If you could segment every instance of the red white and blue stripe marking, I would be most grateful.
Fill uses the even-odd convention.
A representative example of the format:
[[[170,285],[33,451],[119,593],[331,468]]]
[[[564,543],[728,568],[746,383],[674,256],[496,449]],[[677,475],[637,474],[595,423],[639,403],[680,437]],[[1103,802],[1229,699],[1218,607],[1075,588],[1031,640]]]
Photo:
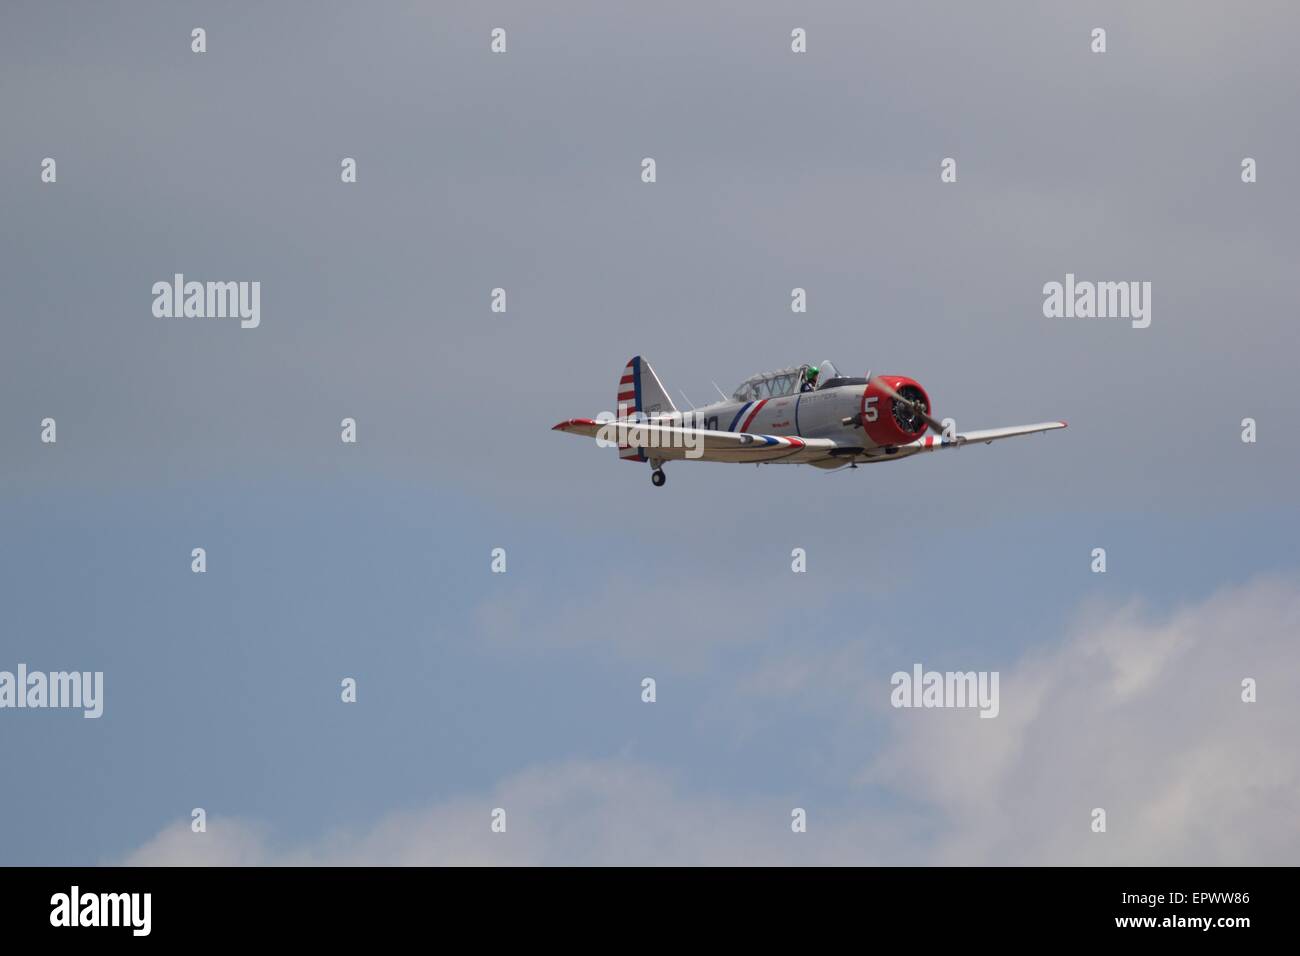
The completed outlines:
[[[641,358],[635,355],[627,364],[620,379],[617,395],[616,413],[617,419],[629,419],[640,420],[642,408],[641,385]],[[619,445],[619,456],[621,460],[644,462],[648,460],[642,448],[624,445]]]

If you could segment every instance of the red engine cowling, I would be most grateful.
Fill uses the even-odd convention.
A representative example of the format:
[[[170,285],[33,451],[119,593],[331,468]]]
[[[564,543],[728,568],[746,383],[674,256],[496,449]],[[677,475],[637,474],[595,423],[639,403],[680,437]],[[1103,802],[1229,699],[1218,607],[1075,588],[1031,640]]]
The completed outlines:
[[[904,376],[890,375],[875,376],[865,388],[861,402],[862,423],[866,434],[876,446],[902,445],[913,441],[922,436],[927,428],[927,423],[916,411],[884,393],[876,383],[875,378],[881,379],[898,393],[906,398],[923,403],[927,412],[932,414],[929,396],[915,380]]]

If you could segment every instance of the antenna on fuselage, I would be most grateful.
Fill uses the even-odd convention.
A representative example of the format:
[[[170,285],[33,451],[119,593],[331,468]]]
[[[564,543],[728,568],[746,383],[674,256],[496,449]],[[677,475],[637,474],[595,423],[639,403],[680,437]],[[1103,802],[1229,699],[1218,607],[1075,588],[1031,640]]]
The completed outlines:
[[[679,389],[679,393],[690,407],[690,410],[694,411],[696,407],[695,405],[683,391]]]
[[[722,399],[724,401],[729,401],[728,397],[720,388],[715,382],[711,382],[711,383]]]

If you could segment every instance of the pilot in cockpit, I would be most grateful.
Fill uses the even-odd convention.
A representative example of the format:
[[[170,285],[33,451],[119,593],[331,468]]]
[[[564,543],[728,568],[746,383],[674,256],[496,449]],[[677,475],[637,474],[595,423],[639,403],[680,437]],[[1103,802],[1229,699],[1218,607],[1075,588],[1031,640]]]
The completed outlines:
[[[819,373],[818,367],[814,365],[805,366],[805,370],[800,390],[802,392],[810,392],[815,390],[817,380]]]

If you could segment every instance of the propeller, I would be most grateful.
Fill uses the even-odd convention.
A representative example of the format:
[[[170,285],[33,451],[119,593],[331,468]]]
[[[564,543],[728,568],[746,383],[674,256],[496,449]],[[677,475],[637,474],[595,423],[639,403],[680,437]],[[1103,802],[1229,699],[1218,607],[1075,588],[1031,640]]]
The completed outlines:
[[[929,427],[937,433],[943,434],[944,429],[943,423],[932,417],[924,402],[907,398],[902,395],[891,386],[882,378],[878,376],[869,379],[869,383],[875,385],[890,398],[910,409],[925,421]]]

